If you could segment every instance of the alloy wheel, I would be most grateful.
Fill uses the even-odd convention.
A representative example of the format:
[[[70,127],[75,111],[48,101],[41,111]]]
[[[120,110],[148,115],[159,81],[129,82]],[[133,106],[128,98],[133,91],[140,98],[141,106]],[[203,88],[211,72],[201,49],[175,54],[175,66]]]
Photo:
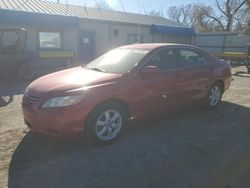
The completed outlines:
[[[96,135],[100,140],[107,141],[111,140],[116,137],[119,133],[122,127],[122,117],[120,113],[116,110],[106,110],[98,117],[95,126],[95,131]]]
[[[215,106],[220,102],[221,98],[221,88],[219,86],[215,85],[210,89],[209,96],[209,103],[211,106]]]

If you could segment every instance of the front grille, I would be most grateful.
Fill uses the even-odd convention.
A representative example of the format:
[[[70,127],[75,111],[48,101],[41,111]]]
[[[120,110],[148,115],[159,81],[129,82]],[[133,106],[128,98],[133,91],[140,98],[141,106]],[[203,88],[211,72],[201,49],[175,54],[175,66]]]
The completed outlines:
[[[23,99],[23,104],[28,107],[29,107],[38,101],[39,97],[28,95],[29,96],[24,96]]]

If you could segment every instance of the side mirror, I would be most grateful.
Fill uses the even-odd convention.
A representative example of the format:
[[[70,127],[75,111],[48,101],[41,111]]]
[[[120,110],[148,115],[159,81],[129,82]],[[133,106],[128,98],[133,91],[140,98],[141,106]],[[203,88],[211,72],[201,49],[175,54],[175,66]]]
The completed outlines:
[[[154,66],[147,66],[143,68],[141,72],[143,74],[154,74],[158,73],[159,69],[158,67]]]

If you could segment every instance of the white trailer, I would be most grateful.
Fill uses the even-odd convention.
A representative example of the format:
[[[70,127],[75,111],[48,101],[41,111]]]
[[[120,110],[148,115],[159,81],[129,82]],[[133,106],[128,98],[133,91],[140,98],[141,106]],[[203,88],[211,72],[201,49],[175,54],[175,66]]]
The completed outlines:
[[[227,60],[235,64],[239,65],[243,65],[247,67],[249,74],[250,72],[250,65],[249,61],[250,49],[250,35],[240,35],[239,33],[235,32],[212,32],[208,33],[198,33],[197,36],[196,41],[196,45],[206,50],[215,55],[219,58]]]

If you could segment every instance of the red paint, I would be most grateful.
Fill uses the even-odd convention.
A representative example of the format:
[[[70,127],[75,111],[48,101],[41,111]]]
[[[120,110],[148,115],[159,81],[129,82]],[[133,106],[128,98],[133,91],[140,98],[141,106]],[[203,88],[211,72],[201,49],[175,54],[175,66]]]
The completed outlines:
[[[138,119],[141,119],[168,111],[175,107],[180,105],[185,102],[190,102],[197,99],[205,98],[210,87],[217,80],[224,81],[226,91],[229,87],[231,82],[231,72],[230,67],[227,63],[220,61],[198,48],[189,45],[161,44],[137,44],[123,47],[121,48],[137,48],[151,50],[148,54],[135,68],[128,73],[122,75],[99,72],[79,67],[58,72],[39,78],[29,85],[27,91],[24,96],[22,105],[24,118],[27,123],[31,125],[30,131],[45,134],[63,136],[74,135],[79,133],[83,133],[86,120],[91,111],[99,104],[107,100],[114,99],[118,99],[126,103],[129,109],[130,115]],[[208,64],[194,68],[182,68],[160,72],[155,71],[154,66],[142,72],[141,66],[153,53],[162,48],[181,48],[192,49],[207,57]],[[53,97],[68,96],[71,95],[83,95],[82,100],[75,105],[64,107],[49,108],[45,109],[41,108],[45,101]],[[35,96],[35,102],[28,106],[25,101],[30,96]]]

